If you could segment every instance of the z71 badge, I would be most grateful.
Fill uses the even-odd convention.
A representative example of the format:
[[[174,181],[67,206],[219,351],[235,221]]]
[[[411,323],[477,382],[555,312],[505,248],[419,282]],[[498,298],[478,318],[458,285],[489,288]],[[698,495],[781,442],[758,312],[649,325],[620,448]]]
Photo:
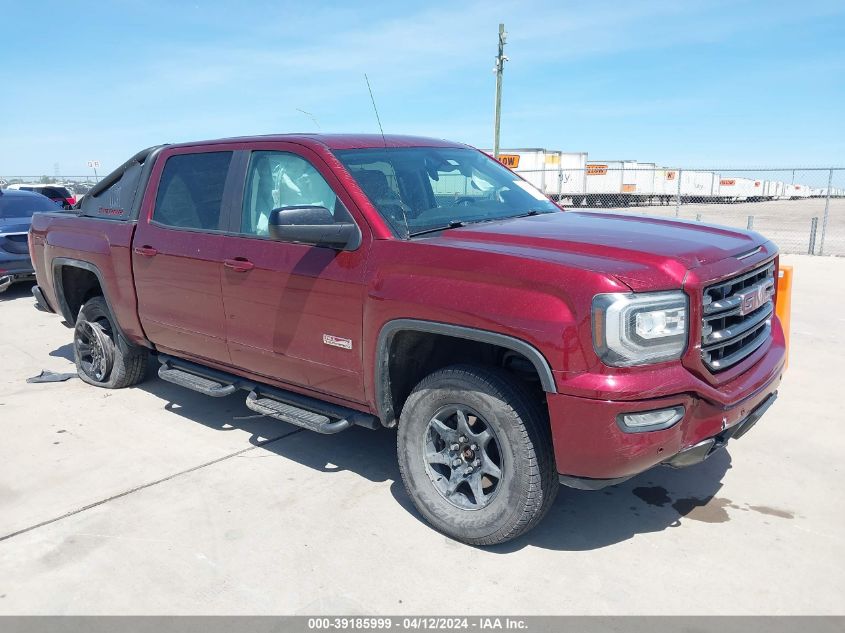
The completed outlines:
[[[327,345],[349,350],[353,349],[352,348],[352,340],[332,335],[327,334],[323,334],[323,343]]]

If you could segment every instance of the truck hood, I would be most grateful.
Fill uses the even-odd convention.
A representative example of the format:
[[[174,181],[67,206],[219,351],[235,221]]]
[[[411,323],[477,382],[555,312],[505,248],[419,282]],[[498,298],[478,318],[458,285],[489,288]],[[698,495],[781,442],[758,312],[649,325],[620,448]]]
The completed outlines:
[[[468,226],[444,231],[434,240],[468,248],[544,260],[611,274],[634,290],[680,288],[687,270],[752,251],[767,241],[764,237],[754,232],[687,221],[640,216],[603,213],[588,213],[567,211]]]

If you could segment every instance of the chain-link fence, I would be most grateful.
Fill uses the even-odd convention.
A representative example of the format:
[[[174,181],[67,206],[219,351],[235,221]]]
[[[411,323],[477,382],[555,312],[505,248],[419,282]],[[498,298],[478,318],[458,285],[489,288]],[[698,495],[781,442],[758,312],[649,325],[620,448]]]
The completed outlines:
[[[582,161],[583,167],[574,168],[559,166],[540,169],[522,169],[511,159],[511,167],[565,208],[602,212],[642,214],[705,222],[755,230],[775,241],[783,252],[845,256],[845,168],[731,169],[698,169],[664,168],[632,161],[604,162]],[[499,156],[504,164],[514,154]]]

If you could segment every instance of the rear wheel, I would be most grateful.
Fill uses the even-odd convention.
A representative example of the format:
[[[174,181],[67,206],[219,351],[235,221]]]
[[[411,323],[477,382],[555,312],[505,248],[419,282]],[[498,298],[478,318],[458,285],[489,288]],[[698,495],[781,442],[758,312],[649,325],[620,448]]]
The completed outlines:
[[[75,326],[73,346],[78,375],[83,381],[96,386],[113,389],[122,388],[136,384],[144,378],[148,354],[145,348],[119,341],[113,318],[103,297],[98,296],[87,301],[80,309]]]
[[[417,508],[436,529],[458,540],[475,545],[487,545],[505,542],[526,532],[537,524],[551,505],[559,489],[547,421],[540,409],[517,384],[511,375],[498,369],[472,366],[454,366],[434,372],[418,384],[405,403],[400,419],[398,437],[398,455],[401,474],[407,490]]]

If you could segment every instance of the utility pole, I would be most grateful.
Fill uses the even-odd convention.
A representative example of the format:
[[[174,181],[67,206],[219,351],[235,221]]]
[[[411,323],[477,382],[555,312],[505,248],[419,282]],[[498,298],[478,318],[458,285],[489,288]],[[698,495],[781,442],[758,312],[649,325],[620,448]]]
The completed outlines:
[[[504,24],[499,23],[498,46],[498,53],[496,57],[496,62],[494,70],[496,74],[496,83],[494,125],[494,142],[493,147],[494,157],[498,159],[499,153],[500,129],[501,109],[501,101],[502,83],[504,62],[509,60],[504,54],[504,46],[506,42],[506,35]]]

